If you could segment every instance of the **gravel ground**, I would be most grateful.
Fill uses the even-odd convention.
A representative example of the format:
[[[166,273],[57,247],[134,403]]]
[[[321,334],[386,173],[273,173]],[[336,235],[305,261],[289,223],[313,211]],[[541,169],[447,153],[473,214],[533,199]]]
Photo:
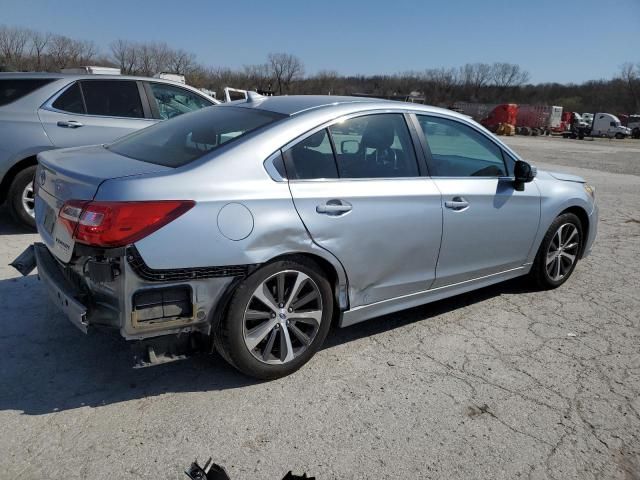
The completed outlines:
[[[211,457],[228,469],[232,479],[279,479],[290,469],[323,478],[581,479],[639,479],[640,470],[640,141],[586,141],[517,137],[506,141],[539,167],[580,174],[596,185],[601,214],[600,233],[591,256],[580,263],[569,282],[553,292],[535,292],[522,281],[509,282],[330,333],[326,347],[303,369],[289,378],[259,384],[238,374],[217,357],[205,357],[133,371],[128,347],[117,338],[103,335],[83,336],[45,300],[43,289],[34,275],[22,279],[5,265],[36,238],[11,225],[6,214],[0,214],[0,350],[4,355],[0,368],[0,478],[109,478],[180,479],[191,460]]]

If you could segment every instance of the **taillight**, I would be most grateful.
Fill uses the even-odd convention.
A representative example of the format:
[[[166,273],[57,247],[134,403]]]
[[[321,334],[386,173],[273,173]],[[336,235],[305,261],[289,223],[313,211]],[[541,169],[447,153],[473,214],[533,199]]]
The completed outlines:
[[[104,247],[117,247],[136,242],[167,224],[182,215],[195,205],[195,201],[179,200],[127,202],[111,202],[70,200],[65,203],[60,211],[59,216],[78,242],[90,245]]]

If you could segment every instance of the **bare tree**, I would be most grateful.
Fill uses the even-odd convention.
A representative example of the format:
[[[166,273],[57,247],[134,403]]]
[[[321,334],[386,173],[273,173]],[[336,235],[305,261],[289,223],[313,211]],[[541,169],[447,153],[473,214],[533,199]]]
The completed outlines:
[[[243,68],[243,72],[246,77],[249,84],[249,89],[262,90],[270,90],[271,88],[272,79],[269,64],[257,64],[255,65],[245,65]]]
[[[640,80],[640,64],[635,65],[631,62],[627,62],[622,65],[620,69],[620,78],[625,84],[632,102],[634,111],[638,111],[640,106],[639,102]]]
[[[491,80],[496,87],[505,88],[519,86],[525,83],[529,80],[529,73],[521,68],[519,65],[515,64],[501,62],[497,62],[492,65],[491,72]]]
[[[159,71],[155,71],[155,56],[153,46],[152,44],[145,43],[137,44],[136,67],[136,74],[147,76],[152,76]]]
[[[29,37],[29,31],[23,28],[0,26],[0,55],[5,65],[9,68],[19,70],[23,68],[26,47]]]
[[[178,50],[170,50],[168,60],[168,66],[169,70],[173,73],[184,75],[188,73],[196,65],[195,58],[195,54],[180,49]]]
[[[282,94],[285,89],[288,93],[291,83],[295,80],[301,78],[304,74],[304,66],[301,60],[294,55],[285,53],[270,53],[268,56],[268,63],[271,73],[277,84],[279,94]]]
[[[47,32],[43,33],[38,31],[31,30],[29,33],[31,47],[30,48],[30,55],[33,60],[33,68],[39,71],[46,69],[45,58],[46,49],[51,37],[51,34]]]
[[[48,50],[52,63],[52,67],[60,69],[67,67],[70,63],[70,53],[72,49],[72,40],[68,37],[61,35],[53,35],[50,41]]]
[[[136,72],[137,54],[137,50],[136,45],[128,41],[121,39],[119,39],[111,43],[110,48],[114,60],[119,66],[122,73],[127,74],[132,74]]]
[[[171,55],[171,50],[166,43],[153,43],[151,46],[152,57],[153,61],[153,67],[154,73],[158,73],[163,71],[167,69]]]
[[[339,75],[337,71],[333,70],[322,70],[309,79],[315,84],[315,91],[324,94],[334,94],[337,87]]]
[[[474,64],[467,64],[460,68],[460,72],[459,73],[462,84],[466,87],[471,90],[472,98],[476,100],[482,88],[486,87],[491,79],[492,73],[492,66],[485,63],[476,63]]]

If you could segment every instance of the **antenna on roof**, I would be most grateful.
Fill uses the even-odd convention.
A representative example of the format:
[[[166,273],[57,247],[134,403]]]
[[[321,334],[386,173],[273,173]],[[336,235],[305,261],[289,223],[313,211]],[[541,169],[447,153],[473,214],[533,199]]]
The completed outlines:
[[[249,103],[256,102],[261,100],[265,98],[263,95],[261,95],[254,91],[247,91],[246,94],[247,95],[246,102]]]

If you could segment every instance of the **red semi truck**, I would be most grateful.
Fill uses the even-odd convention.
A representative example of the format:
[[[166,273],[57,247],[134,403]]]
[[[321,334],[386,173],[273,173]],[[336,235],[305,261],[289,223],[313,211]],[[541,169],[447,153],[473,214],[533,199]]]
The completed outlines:
[[[562,128],[562,107],[558,106],[503,104],[490,104],[457,102],[453,105],[453,109],[470,116],[491,131],[496,132],[501,124],[515,126],[516,133],[527,135],[536,135],[554,132],[560,133],[565,128]]]
[[[518,111],[518,105],[514,104],[486,104],[476,103],[456,102],[453,106],[453,110],[460,112],[471,117],[492,132],[496,132],[501,125],[510,125],[515,126],[516,122],[516,118]]]

